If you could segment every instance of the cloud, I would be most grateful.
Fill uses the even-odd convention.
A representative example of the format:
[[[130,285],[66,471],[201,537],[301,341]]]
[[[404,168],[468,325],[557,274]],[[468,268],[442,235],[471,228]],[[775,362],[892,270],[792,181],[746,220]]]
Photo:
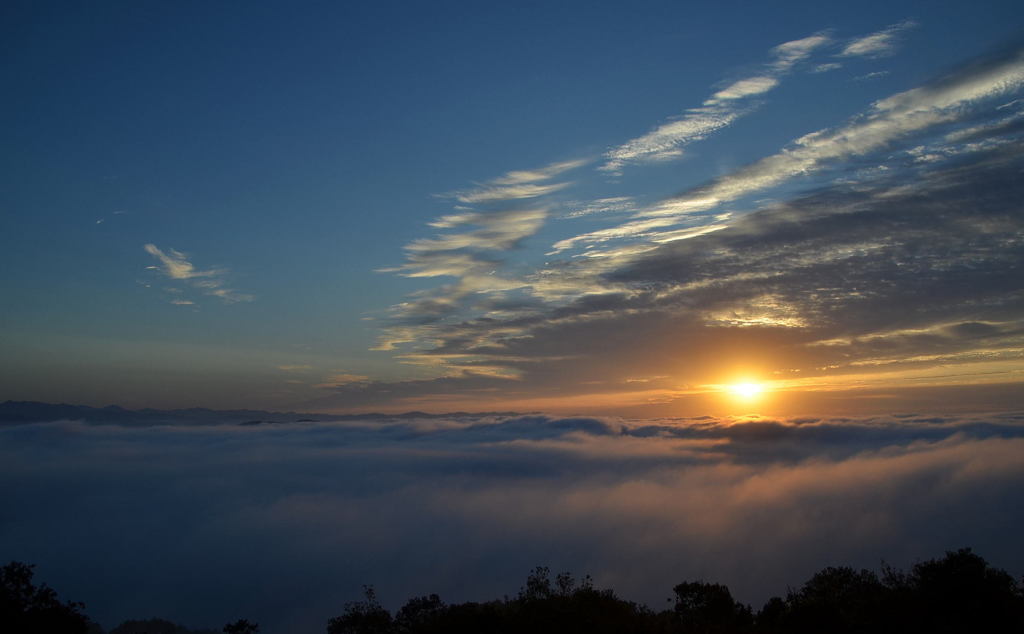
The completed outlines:
[[[694,237],[722,229],[729,225],[723,223],[707,224],[705,217],[694,217],[693,222],[700,226],[679,228],[685,222],[676,217],[669,219],[648,219],[633,221],[614,227],[594,231],[561,240],[552,245],[552,255],[575,247],[580,244],[596,244],[622,238],[645,239],[655,242],[667,239],[684,239],[688,237]],[[674,208],[682,215],[686,210],[681,207]],[[666,231],[668,227],[673,227],[673,231]]]
[[[525,170],[511,171],[500,177],[491,181],[492,184],[505,186],[518,185],[551,179],[567,171],[577,169],[589,163],[590,159],[578,159],[553,163],[543,167],[531,170]]]
[[[575,218],[595,214],[602,214],[620,212],[631,212],[636,210],[636,203],[632,197],[626,196],[617,196],[596,199],[589,201],[572,201],[564,204],[564,208],[568,210],[562,217],[565,218]]]
[[[406,263],[398,267],[384,268],[380,272],[398,272],[404,276],[413,277],[460,276],[475,269],[484,269],[496,266],[496,261],[488,259],[469,253],[454,253],[446,252],[432,253],[420,251],[414,251],[407,254]]]
[[[830,563],[876,568],[882,558],[898,568],[965,544],[1017,575],[1024,566],[1017,527],[1024,518],[1024,432],[1022,414],[938,416],[912,415],[808,419],[722,418],[635,420],[529,415],[464,415],[257,425],[102,425],[68,421],[0,427],[0,488],[13,521],[0,522],[7,557],[36,562],[40,576],[67,596],[86,602],[90,614],[109,627],[124,619],[156,614],[195,626],[212,626],[244,615],[273,631],[317,631],[371,583],[391,610],[411,596],[437,591],[447,601],[483,600],[514,592],[535,564],[594,576],[596,583],[658,609],[674,583],[698,579],[727,583],[739,599],[756,605]]]
[[[860,56],[872,58],[883,57],[894,54],[898,43],[898,38],[901,33],[918,25],[912,21],[907,20],[890,26],[880,31],[864,36],[849,41],[839,55],[843,57],[853,57]]]
[[[98,225],[103,224],[107,221],[107,217],[96,219],[95,224]],[[126,211],[122,211],[114,211],[110,214],[113,216],[123,215],[127,213]]]
[[[322,382],[316,385],[317,388],[331,388],[341,386],[346,386],[354,384],[363,384],[370,380],[368,376],[346,373],[335,373],[324,378]]]
[[[547,216],[547,211],[541,207],[534,209],[514,209],[505,211],[485,213],[470,213],[443,217],[433,225],[443,228],[451,228],[464,225],[476,225],[482,228],[478,230],[459,234],[447,234],[431,239],[421,239],[414,241],[405,247],[406,251],[414,254],[458,251],[462,249],[491,250],[505,250],[515,247],[520,240],[533,234],[543,223]]]
[[[237,292],[233,289],[212,287],[205,290],[206,294],[217,297],[226,303],[247,302],[255,300],[255,296],[251,294]]]
[[[784,72],[790,70],[792,66],[809,57],[815,50],[831,43],[831,38],[823,33],[810,36],[781,44],[772,49],[773,59],[770,67],[779,72]]]
[[[820,170],[831,161],[858,156],[882,149],[893,142],[944,124],[949,124],[968,117],[970,108],[985,100],[1016,92],[1024,85],[1024,54],[1019,52],[978,68],[974,68],[918,88],[911,89],[876,102],[867,113],[836,129],[818,131],[799,138],[788,148],[662,204],[639,216],[676,216],[682,213],[704,210],[754,192],[778,185],[791,178]]]
[[[151,266],[146,268],[159,271],[171,279],[185,281],[195,288],[199,289],[203,294],[219,298],[226,303],[246,302],[254,300],[254,295],[238,292],[225,286],[225,279],[228,274],[227,269],[213,269],[201,270],[196,268],[189,260],[187,255],[174,249],[169,249],[166,253],[153,244],[149,243],[143,246],[144,250],[160,262],[160,266]],[[195,304],[192,300],[174,299],[170,303],[180,305]],[[179,288],[170,292],[180,292]]]
[[[453,198],[462,203],[469,204],[492,203],[515,200],[535,198],[557,192],[568,186],[572,183],[560,183],[538,184],[591,162],[587,158],[553,163],[538,169],[511,171],[475,189],[460,191],[438,195],[443,198]]]
[[[948,75],[879,100],[842,124],[802,136],[773,154],[660,202],[643,204],[635,197],[605,196],[588,202],[505,204],[482,210],[460,209],[431,223],[443,233],[410,243],[405,264],[392,270],[411,277],[452,276],[453,283],[419,292],[393,308],[378,346],[429,373],[418,381],[374,381],[325,389],[325,406],[347,409],[388,405],[432,409],[500,400],[501,407],[557,408],[561,411],[608,411],[614,398],[623,406],[668,411],[673,402],[690,408],[717,389],[709,377],[744,358],[781,386],[823,393],[841,387],[871,390],[887,382],[902,389],[963,383],[1009,384],[1022,379],[1018,358],[1024,349],[1018,326],[1024,319],[1024,289],[1010,272],[1022,266],[1018,173],[1024,166],[1024,128],[1016,98],[1024,84],[1024,57],[1018,50],[977,60]],[[566,208],[599,228],[558,238],[542,262],[513,264],[505,258]],[[783,48],[776,58],[786,69],[829,40],[825,38]],[[644,385],[627,381],[636,376],[672,376]],[[968,323],[993,326],[982,337]]]
[[[224,270],[213,269],[205,271],[197,270],[188,260],[186,255],[171,248],[166,254],[153,244],[146,244],[143,249],[161,262],[161,266],[152,268],[158,268],[171,279],[187,280],[196,278],[213,277],[223,274]]]
[[[729,125],[754,109],[747,99],[768,92],[778,85],[781,77],[791,71],[792,67],[809,56],[816,49],[831,41],[826,35],[820,34],[784,43],[772,49],[771,60],[759,74],[734,81],[705,100],[701,107],[691,108],[675,120],[662,124],[645,134],[609,150],[605,154],[605,162],[598,169],[614,174],[619,173],[626,164],[641,161],[660,161],[676,158],[682,155],[684,146],[703,139],[712,133]]]
[[[647,241],[619,255],[607,250],[555,263],[521,280],[534,301],[504,314],[490,307],[447,321],[430,320],[428,329],[403,331],[391,343],[415,342],[421,359],[433,358],[439,370],[454,358],[463,372],[472,372],[471,358],[491,369],[503,367],[516,381],[452,375],[443,382],[384,382],[362,387],[357,393],[340,390],[330,402],[338,407],[377,406],[387,401],[420,408],[428,394],[445,394],[453,402],[476,402],[484,397],[480,389],[499,389],[505,403],[560,397],[571,408],[571,395],[597,394],[586,407],[598,407],[601,398],[619,397],[623,406],[651,399],[679,400],[712,387],[700,387],[737,357],[758,358],[765,375],[816,391],[836,386],[937,385],[967,381],[1021,381],[1019,360],[1024,352],[1024,291],[1019,276],[1006,274],[1024,267],[1019,200],[1024,193],[1018,174],[1024,167],[1022,132],[998,110],[996,125],[973,120],[969,137],[955,137],[975,146],[983,130],[1009,136],[969,149],[959,144],[947,145],[934,161],[920,162],[918,153],[892,155],[884,170],[845,173],[827,186],[725,221],[679,228],[675,236],[668,227],[652,228]],[[674,380],[643,390],[624,386],[628,377],[669,374]],[[593,380],[610,383],[601,388],[587,387]]]
[[[871,109],[842,126],[805,135],[780,152],[637,213],[639,220],[562,240],[556,251],[575,245],[604,242],[611,238],[643,238],[655,234],[655,230],[671,226],[680,220],[721,206],[742,197],[783,184],[790,179],[811,175],[840,161],[884,150],[892,144],[917,135],[926,134],[940,126],[968,120],[976,114],[973,110],[987,100],[1018,91],[1024,80],[1024,65],[1020,51],[978,62],[968,68],[925,85],[876,102]],[[662,223],[650,220],[664,217]]]
[[[511,171],[475,189],[441,195],[463,203],[482,205],[480,209],[456,206],[457,213],[443,215],[428,224],[440,230],[458,230],[412,241],[405,246],[405,262],[399,266],[383,268],[380,272],[394,272],[406,277],[455,277],[455,282],[430,291],[423,291],[411,300],[390,307],[387,326],[375,349],[389,350],[401,343],[412,341],[429,333],[431,323],[448,319],[471,308],[481,295],[513,291],[524,286],[524,281],[502,273],[502,253],[520,248],[524,240],[538,232],[548,219],[550,205],[543,197],[563,189],[572,183],[541,183],[589,163],[589,158],[553,163],[537,169]]]
[[[690,109],[679,119],[661,125],[644,135],[608,151],[605,155],[607,161],[598,169],[614,173],[619,172],[626,163],[641,160],[655,161],[675,158],[682,155],[682,146],[703,139],[711,133],[728,125],[740,116],[739,112],[727,111],[720,108],[705,107]]]
[[[890,74],[889,71],[877,71],[854,77],[853,80],[856,81],[869,81],[874,79],[878,79],[886,76]]]
[[[764,76],[753,77],[740,80],[730,85],[726,88],[714,94],[705,104],[716,103],[730,100],[741,99],[750,96],[764,93],[770,91],[779,84],[779,80],[773,77]]]
[[[812,71],[814,73],[822,73],[841,68],[843,64],[835,63],[823,63],[825,64],[820,64],[814,67]]]
[[[533,198],[560,191],[569,185],[569,183],[555,183],[544,185],[529,183],[522,183],[513,185],[495,186],[457,193],[454,197],[460,202],[471,204]]]
[[[512,290],[524,286],[523,281],[500,275],[501,262],[494,254],[518,248],[523,240],[537,232],[548,218],[547,208],[531,208],[484,212],[470,212],[441,218],[433,224],[441,228],[451,228],[474,224],[478,229],[461,233],[441,234],[434,238],[416,240],[406,246],[406,261],[400,266],[382,269],[382,272],[395,272],[407,277],[456,277],[456,282],[430,292],[425,292],[411,301],[401,303],[391,308],[391,324],[406,327],[411,323],[427,323],[442,319],[463,309],[465,300],[478,294]],[[398,330],[391,327],[377,346],[387,350],[393,346],[386,341],[395,341]]]

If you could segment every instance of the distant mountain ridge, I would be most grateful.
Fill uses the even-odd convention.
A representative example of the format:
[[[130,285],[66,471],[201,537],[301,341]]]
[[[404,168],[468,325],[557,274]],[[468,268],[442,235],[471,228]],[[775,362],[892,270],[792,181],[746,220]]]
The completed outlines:
[[[78,420],[94,423],[131,424],[152,425],[174,423],[187,423],[196,425],[241,424],[249,425],[328,421],[375,420],[394,420],[424,418],[445,418],[488,415],[495,416],[517,416],[523,414],[518,412],[457,412],[436,414],[414,411],[397,414],[378,413],[340,414],[277,412],[244,409],[234,410],[217,410],[205,408],[195,408],[164,410],[148,408],[137,410],[132,410],[113,405],[100,408],[73,404],[54,404],[31,401],[8,401],[0,403],[0,424],[17,424],[47,422],[62,420]]]

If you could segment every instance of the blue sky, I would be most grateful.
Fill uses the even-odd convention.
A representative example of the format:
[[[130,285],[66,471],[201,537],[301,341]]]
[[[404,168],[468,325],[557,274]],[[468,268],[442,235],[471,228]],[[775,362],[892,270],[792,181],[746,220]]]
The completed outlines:
[[[745,372],[790,388],[878,387],[860,371],[893,362],[876,351],[845,352],[846,366],[807,350],[844,337],[848,347],[914,330],[950,339],[942,351],[918,341],[901,350],[918,374],[883,378],[934,387],[942,364],[997,363],[963,369],[964,376],[1020,381],[1019,283],[1007,285],[997,271],[1019,265],[1017,242],[985,250],[989,273],[961,283],[990,295],[936,297],[974,306],[945,320],[892,318],[857,331],[833,314],[834,329],[817,329],[808,305],[775,288],[746,294],[728,307],[701,296],[649,310],[636,304],[696,282],[664,276],[671,249],[724,250],[756,221],[814,209],[855,189],[889,201],[906,185],[972,170],[957,195],[966,197],[976,182],[1007,187],[1018,155],[991,155],[1019,142],[1012,120],[1020,112],[1019,3],[639,3],[475,3],[272,3],[64,4],[16,3],[4,9],[5,182],[0,194],[0,282],[4,286],[2,398],[105,404],[323,409],[487,409],[487,403],[556,409],[557,398],[607,394],[606,408],[686,401],[714,390],[727,373]],[[732,327],[719,347],[667,360],[632,358],[633,338],[610,344],[609,332],[654,339],[716,336]],[[1012,190],[986,208],[986,222],[1021,228]],[[845,300],[880,282],[907,285],[907,279],[832,279]],[[806,335],[783,352],[736,360],[735,348],[779,349],[797,330]],[[952,222],[928,228],[934,245],[955,235]],[[966,341],[972,323],[988,329],[984,343]],[[857,243],[882,248],[887,226]],[[966,238],[946,244],[948,254],[976,243]],[[893,263],[911,251],[904,249],[878,256]],[[726,266],[686,260],[693,270]],[[586,330],[611,313],[618,322]],[[830,366],[809,383],[791,382]],[[700,359],[702,371],[675,371]],[[803,266],[781,255],[780,269]],[[849,266],[872,272],[878,260]],[[953,276],[936,287],[957,287]]]

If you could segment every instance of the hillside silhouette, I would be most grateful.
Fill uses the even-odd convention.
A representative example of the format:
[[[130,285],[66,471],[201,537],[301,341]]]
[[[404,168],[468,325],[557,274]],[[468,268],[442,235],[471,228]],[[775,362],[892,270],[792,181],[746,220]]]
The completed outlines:
[[[619,597],[612,589],[596,589],[589,576],[578,580],[567,572],[552,576],[549,568],[535,567],[516,596],[483,602],[445,603],[437,594],[411,598],[393,614],[380,604],[372,587],[364,587],[364,598],[345,604],[340,614],[327,621],[326,634],[457,634],[468,633],[609,634],[917,634],[1018,633],[1024,631],[1024,586],[1005,571],[995,567],[966,547],[917,564],[907,572],[883,566],[881,573],[844,567],[828,567],[816,573],[800,587],[769,599],[758,611],[736,600],[725,585],[703,581],[685,581],[672,588],[671,607],[659,611]],[[51,587],[33,584],[33,566],[13,561],[0,570],[0,631],[24,634],[100,634],[105,631],[87,617],[84,604],[61,601]],[[208,634],[217,630],[189,629],[162,619],[128,620],[110,630],[109,634]],[[241,619],[225,625],[220,631],[230,634],[260,634],[259,624]]]

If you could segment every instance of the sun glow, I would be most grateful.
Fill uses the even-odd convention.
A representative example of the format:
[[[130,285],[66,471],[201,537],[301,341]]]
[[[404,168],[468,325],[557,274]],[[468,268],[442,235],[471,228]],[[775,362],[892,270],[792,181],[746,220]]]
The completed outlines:
[[[729,390],[733,395],[746,400],[754,399],[760,395],[764,390],[764,386],[758,383],[750,382],[741,382],[732,384],[729,386]]]

